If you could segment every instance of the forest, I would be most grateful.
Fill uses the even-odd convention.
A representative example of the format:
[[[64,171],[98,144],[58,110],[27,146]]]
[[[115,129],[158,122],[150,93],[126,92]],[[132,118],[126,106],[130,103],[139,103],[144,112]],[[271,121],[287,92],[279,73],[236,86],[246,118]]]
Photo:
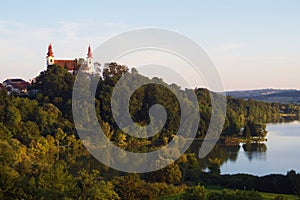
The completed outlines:
[[[258,192],[265,192],[278,193],[277,199],[285,199],[280,194],[287,194],[300,195],[300,174],[292,170],[285,175],[271,175],[260,177],[245,174],[231,175],[221,175],[220,170],[221,164],[230,158],[225,154],[221,158],[215,156],[216,148],[211,151],[206,158],[200,160],[197,156],[199,145],[194,142],[188,150],[174,163],[158,171],[140,174],[126,173],[112,169],[100,163],[87,151],[78,135],[74,124],[72,110],[72,91],[76,76],[72,75],[63,67],[51,65],[37,77],[35,83],[30,86],[28,96],[22,96],[8,95],[5,90],[0,90],[0,199],[167,199],[172,196],[181,199],[266,199]],[[167,110],[167,120],[162,129],[155,136],[142,139],[125,134],[118,126],[114,120],[111,110],[111,98],[114,87],[122,76],[126,73],[134,73],[138,80],[149,79],[140,74],[134,68],[129,71],[129,67],[115,63],[107,63],[101,73],[90,75],[90,79],[99,80],[95,98],[95,108],[98,121],[108,139],[121,148],[135,152],[147,152],[160,148],[165,145],[175,137],[180,123],[180,107],[175,95],[165,87],[162,79],[155,78],[159,85],[153,84],[145,85],[134,92],[130,99],[130,114],[134,122],[142,126],[150,123],[149,108],[155,104],[160,104]],[[280,121],[280,110],[286,113],[299,113],[299,108],[292,104],[268,103],[259,101],[238,99],[227,97],[227,108],[225,122],[219,142],[233,145],[228,148],[236,148],[236,144],[241,140],[251,141],[257,138],[264,138],[266,134],[266,123]],[[203,88],[185,89],[186,92],[195,92],[199,104],[200,120],[195,139],[201,142],[207,133],[211,115],[211,108],[210,91]],[[229,189],[220,191],[208,191],[209,186],[218,186]],[[174,84],[170,86],[178,91],[185,91]]]

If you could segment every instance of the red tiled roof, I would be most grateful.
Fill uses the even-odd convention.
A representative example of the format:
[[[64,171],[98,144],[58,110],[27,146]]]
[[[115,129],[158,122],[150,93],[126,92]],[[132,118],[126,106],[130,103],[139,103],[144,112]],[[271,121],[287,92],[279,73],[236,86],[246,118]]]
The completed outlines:
[[[22,91],[26,90],[29,85],[30,84],[26,82],[22,82],[20,83],[12,83],[10,84],[13,88],[18,89],[21,91]]]
[[[60,60],[56,60],[55,59],[54,64],[56,64],[60,66],[68,69],[69,70],[73,70],[77,67],[76,66],[75,60],[68,60],[58,59]]]
[[[18,78],[13,78],[11,79],[7,79],[3,82],[7,84],[14,82],[14,83],[27,82],[22,79]]]

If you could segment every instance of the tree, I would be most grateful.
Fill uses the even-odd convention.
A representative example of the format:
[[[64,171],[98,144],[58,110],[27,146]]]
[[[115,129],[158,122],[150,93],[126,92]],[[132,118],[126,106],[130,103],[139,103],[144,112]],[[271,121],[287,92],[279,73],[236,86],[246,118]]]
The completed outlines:
[[[292,170],[286,173],[288,174],[286,175],[290,183],[289,185],[290,185],[294,193],[300,197],[300,174],[295,172],[296,171]]]
[[[11,127],[12,130],[16,130],[16,128],[18,128],[20,124],[22,119],[21,116],[21,115],[18,109],[14,106],[9,106],[7,109],[7,113],[6,120],[7,124]]]
[[[56,130],[55,137],[57,147],[59,147],[61,141],[63,141],[67,135],[61,128],[59,128]]]
[[[93,170],[89,173],[84,169],[79,172],[78,183],[79,190],[78,199],[99,199],[99,200],[103,199],[107,199],[116,200],[120,199],[118,195],[113,189],[113,185],[109,182],[104,181],[102,177],[100,177],[99,172],[100,171],[94,170]]]
[[[213,159],[209,158],[209,165],[208,167],[209,171],[211,174],[220,175],[220,171],[221,159],[217,158]]]
[[[116,132],[115,136],[115,140],[116,144],[121,145],[123,146],[127,144],[126,142],[127,138],[127,135],[123,133],[119,130],[119,131]]]
[[[155,188],[150,189],[149,184],[148,184],[144,181],[140,179],[139,175],[135,174],[127,176],[117,177],[113,178],[114,189],[118,194],[118,195],[124,199],[138,199],[142,200],[147,199],[152,200],[157,199],[156,192],[151,190]]]
[[[245,133],[247,137],[247,132],[249,135],[249,131],[252,137],[255,136],[260,138],[264,138],[265,137],[267,133],[266,129],[266,125],[264,124],[259,124],[255,123],[252,121],[248,121],[245,127],[245,131],[248,131],[246,132]]]
[[[75,198],[74,188],[76,187],[76,183],[75,180],[66,168],[66,165],[64,161],[60,160],[59,160],[48,170],[50,171],[46,171],[40,174],[37,181],[37,195],[39,199],[58,199]]]
[[[47,70],[40,73],[40,74],[36,79],[36,83],[33,84],[32,89],[36,89],[40,91],[44,97],[48,97],[51,103],[52,103],[60,109],[64,115],[70,118],[71,118],[72,114],[71,111],[71,107],[72,89],[74,84],[75,78],[75,76],[71,75],[68,71],[68,70],[61,67],[57,65],[50,65],[52,66],[48,66]],[[58,99],[61,98],[60,102]]]
[[[16,183],[18,179],[20,176],[18,172],[14,169],[12,167],[0,165],[0,198],[3,199],[8,199],[11,194],[10,191],[15,189],[14,188],[16,187]]]
[[[17,133],[15,137],[16,138],[21,142],[27,146],[29,146],[31,142],[31,140],[36,139],[40,136],[40,133],[38,125],[35,123],[30,121],[26,121],[28,122],[22,123],[20,130]]]
[[[244,129],[244,134],[246,137],[247,142],[249,142],[251,138],[251,131],[249,127],[250,126],[246,126]]]
[[[105,64],[103,71],[103,76],[105,80],[109,79],[114,78],[114,77],[118,79],[124,75],[129,70],[127,66],[123,65],[119,65],[116,63],[107,63],[109,64]]]
[[[164,168],[154,172],[151,172],[147,175],[148,179],[154,182],[164,182],[170,184],[179,184],[182,180],[182,173],[178,164],[172,164]]]
[[[204,187],[205,186],[198,185],[197,186],[191,187],[186,188],[186,189],[182,196],[181,195],[181,199],[186,200],[205,200],[206,198],[206,191]]]
[[[103,122],[102,128],[104,133],[109,140],[111,140],[114,134],[114,133],[113,129],[112,131],[110,126],[109,123],[105,122],[104,124]],[[122,140],[120,137],[120,141],[118,138],[118,142],[122,142],[127,139],[125,138],[126,139],[122,138]]]
[[[12,133],[7,129],[9,128],[5,128],[7,127],[1,122],[0,123],[0,139],[8,139],[12,137]]]

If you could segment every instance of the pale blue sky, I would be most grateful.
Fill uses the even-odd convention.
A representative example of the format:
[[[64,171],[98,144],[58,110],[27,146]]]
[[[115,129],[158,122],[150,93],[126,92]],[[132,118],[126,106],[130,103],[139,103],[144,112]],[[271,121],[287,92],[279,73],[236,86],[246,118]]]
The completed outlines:
[[[85,57],[88,43],[95,47],[112,36],[122,32],[141,27],[155,27],[175,30],[190,37],[204,48],[215,63],[223,79],[225,90],[265,88],[295,88],[300,89],[300,62],[299,58],[300,52],[300,1],[251,0],[247,1],[170,1],[166,0],[140,1],[86,1],[81,3],[70,1],[53,1],[7,1],[1,2],[0,13],[0,56],[1,60],[0,67],[0,81],[10,77],[21,77],[27,80],[37,75],[41,71],[45,69],[45,59],[48,42],[53,42],[55,57]]]

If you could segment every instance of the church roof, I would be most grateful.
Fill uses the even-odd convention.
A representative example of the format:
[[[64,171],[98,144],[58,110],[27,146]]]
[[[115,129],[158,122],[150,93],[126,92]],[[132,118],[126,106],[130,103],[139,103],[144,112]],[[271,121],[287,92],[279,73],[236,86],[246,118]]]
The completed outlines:
[[[71,71],[71,70],[75,70],[76,69],[77,71],[76,67],[76,63],[74,58],[73,60],[67,59],[57,59],[53,62],[56,64],[67,69]]]
[[[92,53],[90,45],[89,44],[88,51],[88,55],[87,53],[88,58],[92,58]]]
[[[54,54],[52,48],[52,44],[50,43],[48,47],[48,51],[47,56],[55,57],[54,56]]]
[[[78,62],[77,59],[70,59],[56,58],[55,60],[54,58],[52,62],[51,60],[51,64],[55,64],[65,68],[69,71],[77,71],[82,66],[81,70],[89,70],[88,66],[85,64],[81,62]],[[51,56],[54,57],[53,49],[52,48],[52,44],[50,43],[48,47],[47,58]],[[92,58],[92,52],[91,47],[89,44],[88,49],[87,58]]]

